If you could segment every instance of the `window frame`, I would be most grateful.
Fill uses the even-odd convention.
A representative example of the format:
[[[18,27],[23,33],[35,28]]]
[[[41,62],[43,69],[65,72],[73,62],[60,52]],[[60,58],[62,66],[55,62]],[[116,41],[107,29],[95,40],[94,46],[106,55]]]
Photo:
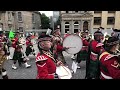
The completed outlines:
[[[101,25],[102,20],[101,17],[94,17],[94,25]],[[100,19],[99,23],[96,23],[95,18],[99,18]],[[98,21],[97,20],[97,22],[98,22]]]
[[[23,22],[22,13],[23,12],[18,12],[17,15],[18,13],[17,17],[18,15],[18,22]]]
[[[107,17],[107,26],[108,25],[114,25],[115,23],[115,17]],[[110,18],[114,20],[111,24],[109,20],[108,22],[109,19],[110,21]]]

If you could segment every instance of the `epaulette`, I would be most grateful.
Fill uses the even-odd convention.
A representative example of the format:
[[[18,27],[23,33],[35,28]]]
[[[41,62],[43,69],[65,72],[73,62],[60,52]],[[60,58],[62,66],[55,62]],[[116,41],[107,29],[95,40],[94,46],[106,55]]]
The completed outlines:
[[[110,53],[107,52],[103,52],[99,57],[99,61],[102,57],[103,56],[105,55]]]
[[[39,57],[38,55],[35,62],[47,60],[49,58],[44,57],[46,56],[41,55]]]
[[[110,59],[114,57],[118,57],[116,55],[112,55],[110,54],[103,60],[105,61]]]
[[[114,57],[117,57],[117,55],[113,55],[108,53],[109,52],[104,52],[100,55],[99,60],[103,57],[101,56],[103,56],[107,54],[107,57],[103,60],[105,61],[110,59]]]
[[[99,43],[95,46],[98,47],[103,46],[105,44]]]

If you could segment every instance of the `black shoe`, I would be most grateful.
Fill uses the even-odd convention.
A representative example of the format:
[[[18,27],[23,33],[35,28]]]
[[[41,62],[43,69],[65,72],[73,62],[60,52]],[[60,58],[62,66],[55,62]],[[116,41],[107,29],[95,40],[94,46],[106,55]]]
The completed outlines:
[[[8,76],[6,75],[1,77],[4,79],[8,79]]]

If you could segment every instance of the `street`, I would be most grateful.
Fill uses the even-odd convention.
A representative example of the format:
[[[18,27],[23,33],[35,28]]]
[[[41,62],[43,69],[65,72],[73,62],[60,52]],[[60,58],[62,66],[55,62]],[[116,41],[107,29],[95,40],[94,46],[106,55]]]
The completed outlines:
[[[5,61],[4,67],[7,71],[9,79],[36,79],[37,71],[35,61],[35,56],[31,55],[28,57],[30,57],[30,61],[29,59],[28,64],[30,64],[33,66],[30,68],[26,68],[23,63],[22,67],[19,67],[17,62],[16,66],[19,68],[16,70],[12,69],[12,66],[13,62],[14,61],[10,60]],[[77,69],[76,73],[74,74],[73,75],[71,79],[84,79],[85,77],[85,70],[86,66],[85,65],[85,61],[82,61],[80,64],[81,69]],[[68,67],[71,69],[72,62],[71,57],[71,55],[70,55],[65,52],[63,52],[65,59],[68,64]],[[10,52],[12,52],[11,54],[11,58],[14,50],[13,48],[12,48],[10,48]],[[38,52],[37,46],[35,43],[34,48],[37,52],[36,53]],[[24,51],[25,51],[25,47],[27,46],[23,46]],[[0,79],[2,79],[2,77],[0,74]]]

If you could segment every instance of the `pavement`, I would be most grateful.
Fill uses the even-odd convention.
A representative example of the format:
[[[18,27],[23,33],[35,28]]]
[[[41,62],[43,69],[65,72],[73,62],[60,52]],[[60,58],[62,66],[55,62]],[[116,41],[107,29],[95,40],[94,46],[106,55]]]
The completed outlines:
[[[31,68],[27,68],[23,65],[22,67],[19,67],[18,63],[15,65],[19,68],[17,70],[13,70],[12,67],[13,61],[11,60],[6,60],[4,64],[4,67],[7,71],[7,73],[9,77],[9,79],[36,79],[37,71],[37,70],[35,62],[35,56],[31,55],[29,56],[30,60],[29,59],[28,64],[32,65]],[[86,68],[85,61],[82,61],[80,64],[81,69],[77,69],[76,73],[74,74],[72,74],[72,78],[70,79],[84,79],[85,77],[85,72]],[[73,61],[71,59],[71,55],[66,53],[67,52],[63,52],[63,54],[68,65],[69,69],[71,69],[72,63]],[[35,43],[34,48],[37,52],[36,51],[36,55],[39,51],[37,47],[37,43],[36,45]],[[13,55],[14,49],[12,48],[10,48],[11,56],[10,54],[11,58]],[[25,47],[26,47],[24,44],[23,49],[25,52]],[[2,77],[0,74],[0,79],[2,79]]]

